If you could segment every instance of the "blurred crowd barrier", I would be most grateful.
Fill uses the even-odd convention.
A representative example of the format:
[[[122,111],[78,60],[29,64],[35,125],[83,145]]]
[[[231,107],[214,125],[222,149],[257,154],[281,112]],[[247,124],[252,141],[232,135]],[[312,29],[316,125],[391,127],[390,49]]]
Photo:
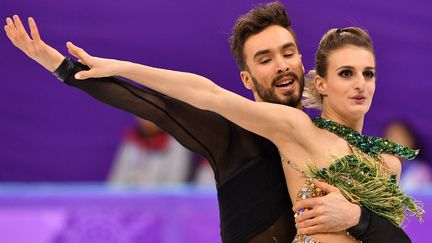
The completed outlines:
[[[119,186],[74,184],[68,185],[52,184],[14,185],[10,184],[0,186],[0,242],[17,243],[93,243],[97,242],[112,243],[141,243],[145,242],[160,243],[221,242],[219,234],[219,220],[216,193],[213,187],[182,186],[168,187],[123,187]],[[424,203],[426,214],[422,225],[413,216],[409,222],[405,222],[404,226],[413,242],[430,242],[429,231],[432,227],[432,216],[428,213],[432,207],[432,188],[430,186],[409,194]]]

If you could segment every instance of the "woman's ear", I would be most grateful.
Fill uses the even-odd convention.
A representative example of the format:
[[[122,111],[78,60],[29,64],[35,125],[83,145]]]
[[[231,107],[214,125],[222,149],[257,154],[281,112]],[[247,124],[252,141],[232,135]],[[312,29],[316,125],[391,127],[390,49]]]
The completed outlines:
[[[317,90],[322,96],[326,96],[327,94],[327,80],[318,75],[316,75],[314,79],[314,83]]]

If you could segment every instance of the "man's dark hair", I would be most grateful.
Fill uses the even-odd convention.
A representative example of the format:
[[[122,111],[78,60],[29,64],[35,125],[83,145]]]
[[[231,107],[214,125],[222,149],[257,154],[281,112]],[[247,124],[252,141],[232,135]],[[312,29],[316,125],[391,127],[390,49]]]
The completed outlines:
[[[278,25],[288,30],[292,34],[297,46],[297,41],[294,33],[290,26],[291,22],[284,7],[280,2],[276,1],[271,3],[261,4],[257,6],[244,15],[240,16],[237,20],[233,28],[232,34],[229,40],[231,47],[231,51],[240,70],[245,70],[247,67],[245,60],[243,51],[245,42],[250,36],[259,33],[271,25]]]

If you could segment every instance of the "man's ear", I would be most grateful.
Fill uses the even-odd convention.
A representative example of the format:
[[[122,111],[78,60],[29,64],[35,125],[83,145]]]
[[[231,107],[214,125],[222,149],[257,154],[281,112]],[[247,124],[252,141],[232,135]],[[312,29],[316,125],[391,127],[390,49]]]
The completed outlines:
[[[245,87],[246,88],[250,90],[254,91],[254,84],[251,76],[249,72],[247,71],[241,71],[240,74],[241,79]]]
[[[304,75],[305,73],[305,69],[303,63],[302,64],[302,69]],[[300,60],[302,60],[302,56],[303,55],[299,54],[300,58]]]

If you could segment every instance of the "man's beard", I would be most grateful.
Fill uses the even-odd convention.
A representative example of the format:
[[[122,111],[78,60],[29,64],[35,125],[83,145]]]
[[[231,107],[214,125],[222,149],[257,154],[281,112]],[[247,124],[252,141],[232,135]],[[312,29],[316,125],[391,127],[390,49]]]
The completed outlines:
[[[260,98],[264,101],[267,102],[279,104],[286,105],[293,107],[297,107],[300,102],[302,95],[304,87],[304,76],[302,73],[300,76],[292,72],[286,72],[286,73],[276,76],[273,80],[271,84],[271,88],[267,88],[262,85],[256,80],[251,73],[251,77],[255,87],[255,90]],[[283,99],[278,98],[276,94],[273,91],[274,83],[285,76],[291,76],[298,80],[300,87],[300,91],[298,95],[295,94],[297,90],[294,90],[292,94],[284,95]]]

